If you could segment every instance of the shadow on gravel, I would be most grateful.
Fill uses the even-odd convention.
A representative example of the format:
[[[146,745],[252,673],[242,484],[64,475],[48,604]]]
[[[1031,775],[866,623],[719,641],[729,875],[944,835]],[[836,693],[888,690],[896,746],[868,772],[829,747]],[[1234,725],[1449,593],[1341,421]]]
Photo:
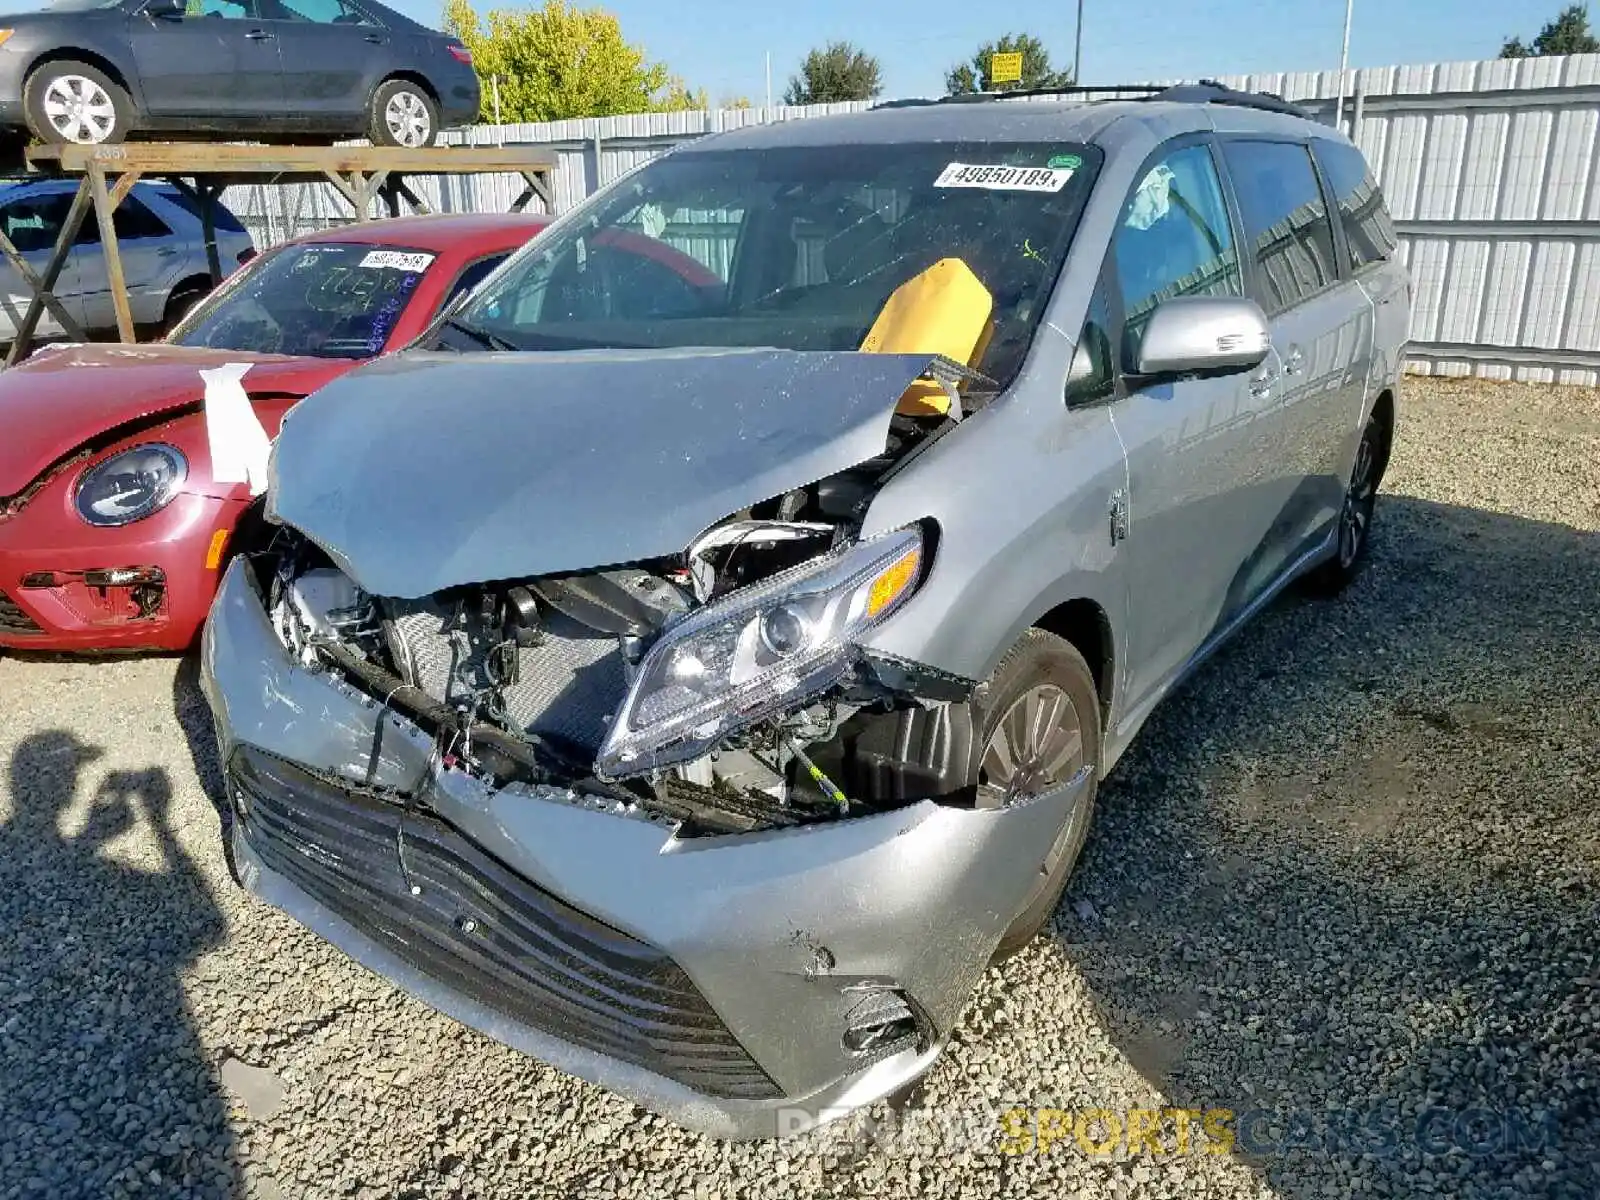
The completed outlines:
[[[60,730],[34,734],[19,745],[9,765],[13,818],[0,826],[0,927],[0,1192],[9,1197],[96,1198],[128,1195],[226,1197],[242,1194],[225,1101],[186,1010],[179,974],[224,937],[224,921],[199,874],[175,840],[169,818],[174,793],[166,770],[106,771],[91,794],[80,782],[102,753]],[[131,831],[145,860],[139,867],[121,864],[107,849]]]
[[[1132,1063],[1178,1107],[1233,1111],[1234,1156],[1255,1165],[1282,1197],[1348,1196],[1600,1196],[1600,695],[1600,535],[1490,512],[1385,495],[1369,570],[1339,601],[1283,600],[1160,709],[1107,783],[1088,850],[1056,919],[1056,938],[1087,979],[1105,1026]]]

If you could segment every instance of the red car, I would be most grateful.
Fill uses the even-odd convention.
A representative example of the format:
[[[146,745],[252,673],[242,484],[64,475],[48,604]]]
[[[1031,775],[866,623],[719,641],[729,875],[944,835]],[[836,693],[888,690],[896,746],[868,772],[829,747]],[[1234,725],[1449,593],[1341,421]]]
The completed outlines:
[[[0,375],[0,648],[48,650],[184,649],[196,640],[233,542],[248,540],[258,486],[215,480],[238,476],[213,468],[204,371],[247,362],[238,409],[271,438],[288,407],[331,379],[418,337],[452,296],[473,285],[544,226],[548,218],[517,214],[420,217],[333,229],[277,247],[241,270],[182,321],[165,343],[144,346],[94,345],[48,350]]]

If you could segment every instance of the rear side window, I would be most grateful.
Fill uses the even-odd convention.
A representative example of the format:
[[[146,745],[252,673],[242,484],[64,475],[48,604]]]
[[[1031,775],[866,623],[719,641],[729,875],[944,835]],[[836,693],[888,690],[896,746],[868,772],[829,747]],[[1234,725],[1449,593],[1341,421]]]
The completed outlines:
[[[246,229],[235,215],[218,201],[213,204],[214,227],[219,232],[246,233]],[[161,199],[188,212],[198,223],[202,220],[199,205],[195,199],[175,189],[163,189],[160,193]]]
[[[473,289],[506,260],[508,253],[502,253],[487,257],[471,264],[463,270],[453,285],[444,303],[446,307],[459,296]]]
[[[1124,316],[1123,361],[1131,367],[1150,316],[1161,302],[1184,295],[1238,296],[1243,294],[1240,266],[1224,198],[1212,153],[1206,145],[1192,145],[1172,151],[1149,168],[1125,206],[1114,240],[1114,257]]]
[[[162,238],[170,236],[172,231],[145,205],[131,195],[121,202],[113,213],[113,224],[119,242],[150,238]]]
[[[1392,259],[1396,248],[1396,239],[1392,221],[1382,193],[1361,151],[1352,145],[1319,139],[1315,144],[1315,152],[1332,187],[1344,231],[1350,265],[1354,271]]]
[[[1285,310],[1336,280],[1333,230],[1308,149],[1300,144],[1259,141],[1230,141],[1223,144],[1223,153],[1237,193],[1245,235],[1258,265],[1260,300],[1269,315]]]

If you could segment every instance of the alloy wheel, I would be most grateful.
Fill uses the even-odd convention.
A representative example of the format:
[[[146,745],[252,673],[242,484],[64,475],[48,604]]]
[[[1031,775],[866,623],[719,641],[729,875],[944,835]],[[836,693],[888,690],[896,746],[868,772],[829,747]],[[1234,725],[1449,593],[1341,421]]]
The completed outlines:
[[[1348,568],[1357,559],[1369,528],[1376,501],[1377,453],[1374,428],[1369,426],[1360,444],[1356,462],[1346,494],[1340,520],[1339,545],[1339,560],[1342,567]]]
[[[115,106],[110,96],[100,84],[82,75],[66,74],[51,80],[45,88],[42,103],[44,114],[52,129],[67,141],[80,144],[98,144],[104,142],[115,130],[117,115]]]
[[[1067,692],[1052,684],[1039,684],[1016,698],[994,727],[981,759],[978,788],[980,807],[1000,807],[1020,799],[1038,795],[1072,778],[1084,765],[1084,740],[1079,716]]]

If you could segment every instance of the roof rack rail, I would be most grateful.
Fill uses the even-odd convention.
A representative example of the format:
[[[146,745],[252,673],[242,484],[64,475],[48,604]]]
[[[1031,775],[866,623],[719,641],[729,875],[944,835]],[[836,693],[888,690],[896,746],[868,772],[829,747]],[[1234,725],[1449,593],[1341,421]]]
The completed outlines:
[[[1263,92],[1246,92],[1230,88],[1215,79],[1201,79],[1198,83],[1177,85],[1163,90],[1148,98],[1158,102],[1191,103],[1208,103],[1250,108],[1303,118],[1309,118],[1307,111],[1276,94]]]
[[[888,109],[950,104],[977,103],[1033,96],[1065,96],[1107,93],[1140,93],[1139,99],[1158,102],[1219,104],[1250,108],[1303,118],[1311,117],[1307,111],[1273,93],[1238,91],[1212,79],[1203,79],[1194,84],[1152,85],[1147,84],[1044,87],[961,94],[934,98],[915,98],[884,101],[875,105],[873,109]]]

